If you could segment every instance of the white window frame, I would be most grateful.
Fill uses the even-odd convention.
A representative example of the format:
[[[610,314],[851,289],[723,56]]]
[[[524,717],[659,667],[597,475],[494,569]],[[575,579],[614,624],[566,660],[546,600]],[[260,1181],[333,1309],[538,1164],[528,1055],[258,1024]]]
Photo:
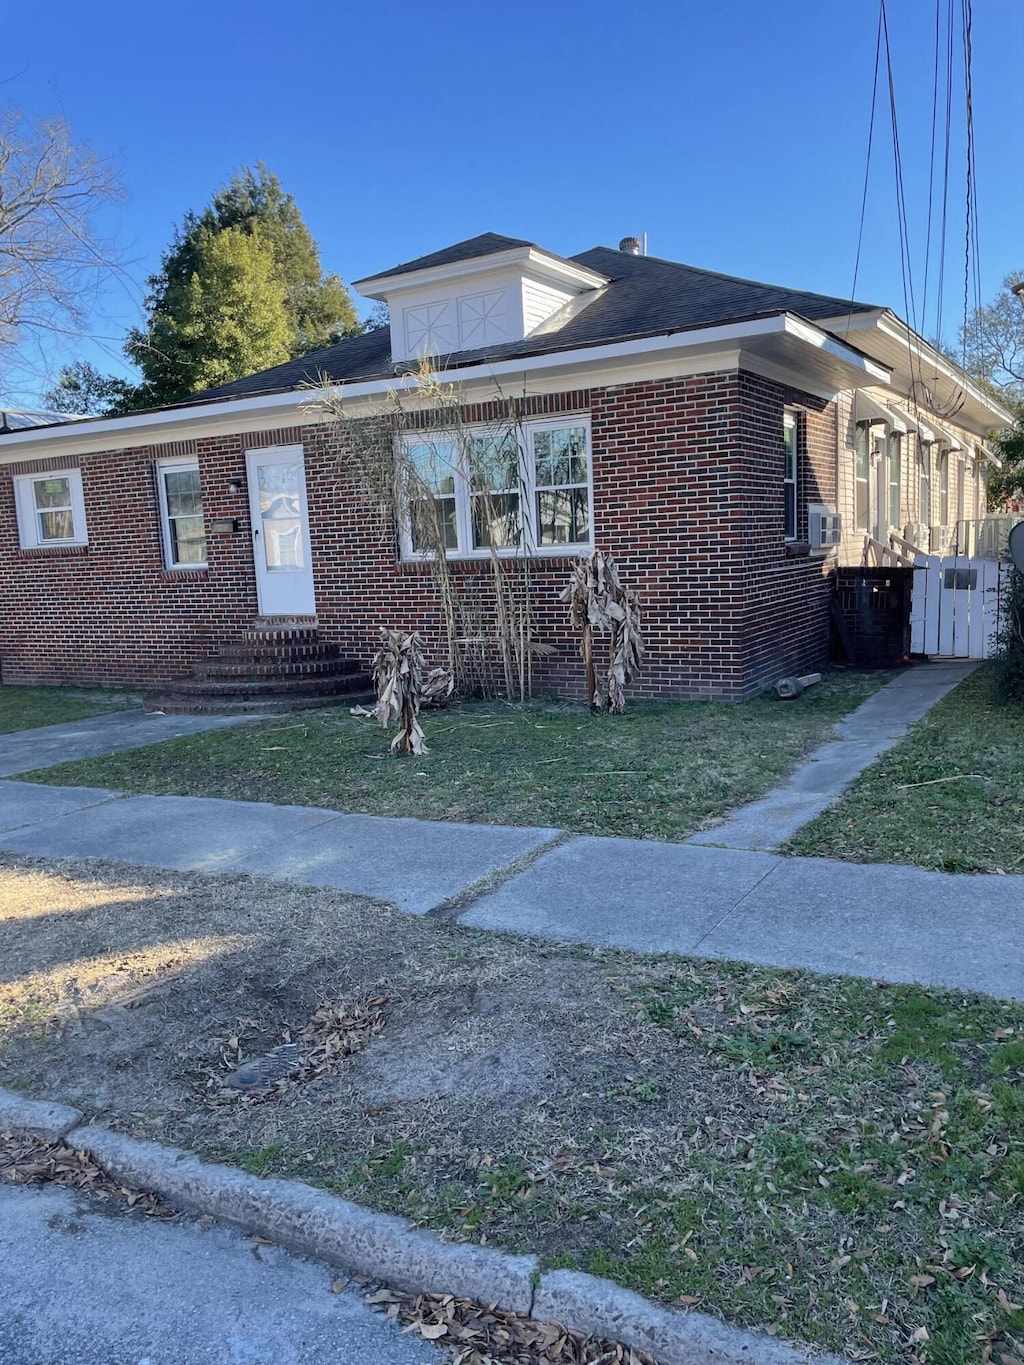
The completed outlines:
[[[920,441],[918,454],[919,474],[919,490],[918,507],[920,524],[930,527],[934,524],[932,518],[935,509],[932,500],[933,495],[931,474],[932,470],[932,446],[930,442]]]
[[[588,554],[594,550],[593,456],[590,414],[578,415],[531,419],[518,428],[520,449],[520,496],[522,504],[523,537],[520,544],[495,549],[501,558],[562,558]],[[586,541],[545,545],[538,544],[536,534],[536,490],[534,440],[537,433],[582,428],[586,436],[587,466],[587,498],[589,535]],[[472,543],[472,502],[464,457],[455,470],[455,495],[458,548],[446,550],[446,560],[490,560],[490,548],[474,549]],[[433,552],[413,550],[410,518],[405,514],[400,518],[399,537],[402,561],[428,562],[434,558]],[[423,431],[410,431],[397,438],[406,445],[426,444],[454,441],[458,447],[460,433]],[[467,427],[462,434],[467,438],[497,435],[495,427],[484,424]]]
[[[20,544],[22,549],[54,549],[88,545],[88,538],[81,470],[75,466],[36,473],[15,476],[13,480]],[[35,484],[56,479],[67,479],[69,483],[73,529],[72,538],[50,539],[42,537],[34,490]]]
[[[207,553],[202,562],[175,562],[173,558],[173,543],[170,531],[170,519],[164,475],[169,471],[187,469],[199,472],[199,461],[194,458],[183,457],[158,461],[156,467],[164,563],[165,569],[170,572],[200,571],[208,567],[208,537],[206,532],[204,515],[204,541]]]
[[[795,409],[785,408],[783,414],[784,449],[783,492],[783,513],[784,539],[786,543],[795,543],[799,538],[798,494],[799,482],[799,440],[800,432],[799,411]],[[789,454],[785,444],[785,433],[788,429],[793,431],[792,448],[792,474],[789,468]],[[792,511],[792,535],[785,531],[785,525],[791,505]]]

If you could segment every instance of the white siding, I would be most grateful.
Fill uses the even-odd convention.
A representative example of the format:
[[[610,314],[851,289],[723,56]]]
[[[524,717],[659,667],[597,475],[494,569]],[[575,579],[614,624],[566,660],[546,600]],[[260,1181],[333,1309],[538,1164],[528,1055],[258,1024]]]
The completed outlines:
[[[560,290],[548,284],[524,278],[522,286],[523,300],[524,334],[529,335],[575,295],[567,291]]]

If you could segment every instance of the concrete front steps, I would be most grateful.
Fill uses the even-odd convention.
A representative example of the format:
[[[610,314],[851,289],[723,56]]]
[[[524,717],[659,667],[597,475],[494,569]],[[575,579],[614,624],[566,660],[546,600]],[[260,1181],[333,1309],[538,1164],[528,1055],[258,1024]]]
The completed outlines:
[[[145,710],[170,714],[266,714],[338,704],[370,693],[370,677],[357,661],[343,657],[337,644],[320,640],[316,618],[258,618],[238,636],[224,641],[216,654],[197,662],[189,678],[176,680],[144,698]]]

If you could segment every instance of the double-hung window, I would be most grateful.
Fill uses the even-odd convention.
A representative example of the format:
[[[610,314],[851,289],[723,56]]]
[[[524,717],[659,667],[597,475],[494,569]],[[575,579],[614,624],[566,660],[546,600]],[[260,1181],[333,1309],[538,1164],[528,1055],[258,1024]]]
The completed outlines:
[[[47,473],[17,476],[14,483],[20,543],[23,549],[52,548],[87,544],[87,535],[81,473],[79,469],[67,469]]]
[[[871,430],[868,422],[859,422],[856,427],[855,437],[854,486],[855,529],[864,532],[869,531],[870,509],[870,460]]]
[[[931,527],[931,445],[921,441],[920,446],[920,523],[926,527]]]
[[[901,435],[897,432],[891,432],[888,438],[888,519],[890,528],[901,529]]]
[[[206,542],[198,462],[185,460],[163,461],[157,467],[165,561],[166,566],[171,569],[184,569],[206,567]]]
[[[408,434],[401,438],[400,473],[405,484],[404,509],[401,530],[402,552],[405,558],[428,558],[439,546],[452,558],[486,558],[494,551],[504,554],[570,554],[592,548],[592,475],[589,420],[581,416],[567,419],[540,419],[512,428],[470,428],[458,433]]]
[[[521,461],[519,443],[512,432],[505,431],[497,434],[470,434],[468,468],[472,547],[473,551],[519,547],[522,542],[523,525]]]
[[[787,541],[794,541],[797,536],[797,487],[798,465],[798,414],[794,411],[786,409],[784,413],[783,424],[784,446],[784,536]]]
[[[949,450],[943,450],[939,457],[940,524],[945,527],[950,524],[949,472],[950,454]]]
[[[459,477],[459,464],[456,440],[446,437],[438,439],[413,440],[406,444],[408,493],[407,506],[409,548],[413,555],[429,553],[434,546],[441,545],[446,552],[459,549],[459,522],[457,500],[457,481]]]

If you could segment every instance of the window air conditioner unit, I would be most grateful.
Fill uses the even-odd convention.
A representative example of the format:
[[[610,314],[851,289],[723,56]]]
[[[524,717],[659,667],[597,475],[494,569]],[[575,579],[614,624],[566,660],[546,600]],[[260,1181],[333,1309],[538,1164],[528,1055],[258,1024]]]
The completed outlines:
[[[809,538],[812,549],[825,549],[839,546],[842,539],[842,516],[831,511],[827,507],[811,505],[809,509]]]

